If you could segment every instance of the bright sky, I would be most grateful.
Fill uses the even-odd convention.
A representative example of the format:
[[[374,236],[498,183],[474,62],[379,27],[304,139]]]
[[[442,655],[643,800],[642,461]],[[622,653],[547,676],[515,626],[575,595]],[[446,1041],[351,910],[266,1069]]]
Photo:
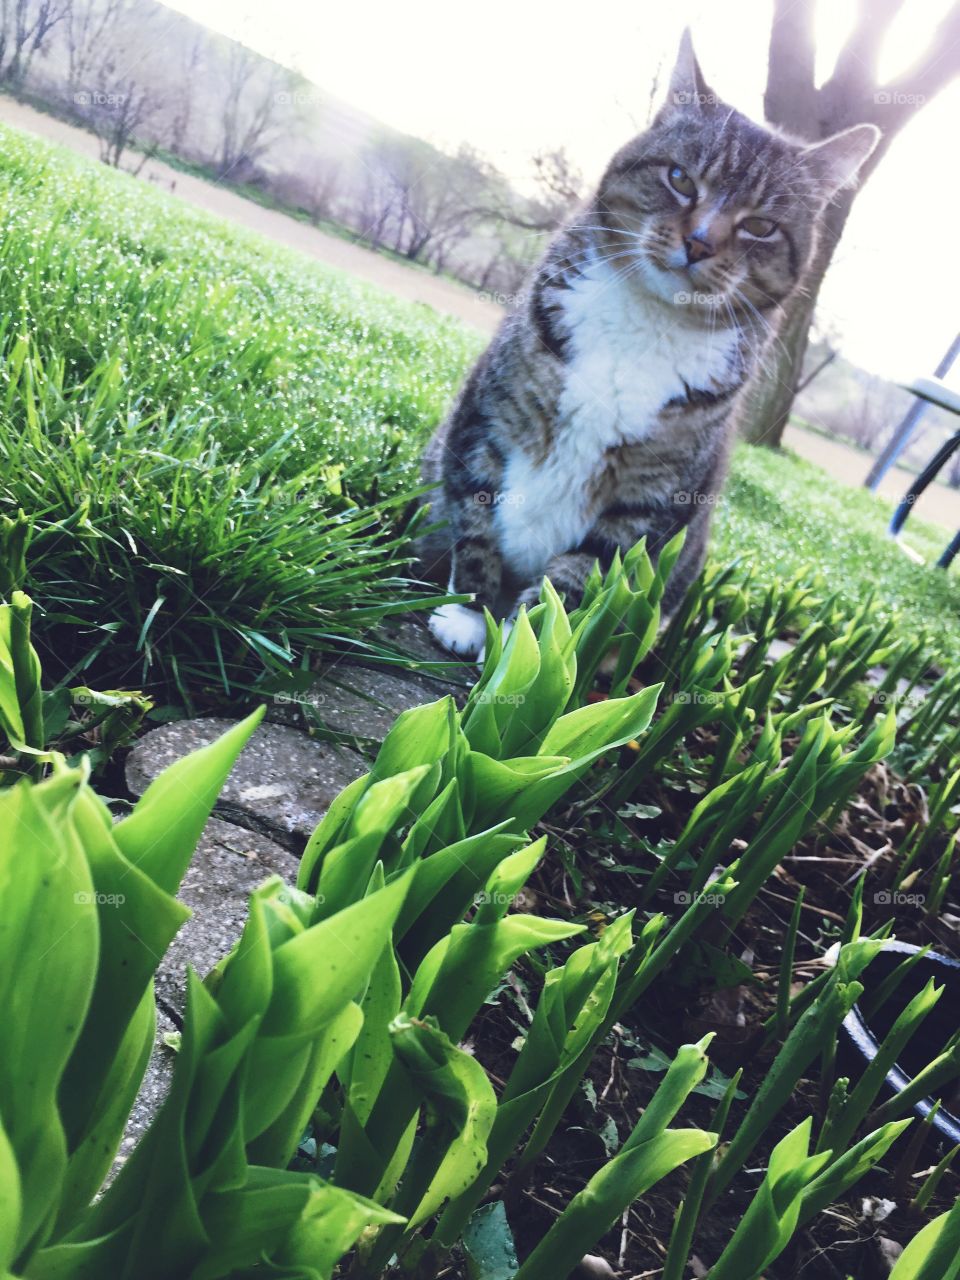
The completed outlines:
[[[539,149],[565,145],[591,179],[597,176],[609,154],[647,121],[653,77],[668,75],[682,27],[689,22],[705,76],[720,94],[749,114],[760,117],[771,0],[486,0],[483,5],[437,0],[336,0],[164,0],[167,4],[293,67],[320,87],[394,127],[452,148],[465,139],[480,149],[521,185],[529,176],[529,156]],[[930,372],[960,325],[960,257],[955,242],[960,180],[956,139],[960,114],[960,84],[955,84],[922,110],[900,136],[861,194],[821,298],[822,312],[841,332],[849,358],[889,377]],[[882,75],[895,74],[917,56],[951,0],[906,0],[883,54]],[[818,75],[824,78],[852,20],[856,0],[820,0],[818,16]]]

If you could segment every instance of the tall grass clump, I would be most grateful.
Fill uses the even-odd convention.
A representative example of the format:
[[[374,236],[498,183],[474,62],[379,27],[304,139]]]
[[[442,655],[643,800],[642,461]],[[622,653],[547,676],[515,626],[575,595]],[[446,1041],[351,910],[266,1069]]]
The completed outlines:
[[[303,660],[304,653],[353,644],[383,612],[417,597],[407,575],[407,543],[400,535],[417,482],[415,463],[424,435],[437,421],[477,343],[466,331],[419,308],[401,304],[198,213],[188,212],[160,194],[31,139],[0,128],[0,515],[25,511],[34,524],[26,584],[44,621],[48,665],[94,670],[100,683],[139,685],[181,700],[236,693]]]

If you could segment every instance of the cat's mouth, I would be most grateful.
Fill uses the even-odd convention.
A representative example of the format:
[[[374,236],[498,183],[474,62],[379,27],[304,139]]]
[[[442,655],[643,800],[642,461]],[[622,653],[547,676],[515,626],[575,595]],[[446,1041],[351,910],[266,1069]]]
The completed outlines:
[[[648,251],[640,255],[641,266],[639,275],[648,291],[661,300],[692,313],[703,313],[712,314],[729,302],[727,292],[711,281],[697,265],[679,264],[658,253]]]

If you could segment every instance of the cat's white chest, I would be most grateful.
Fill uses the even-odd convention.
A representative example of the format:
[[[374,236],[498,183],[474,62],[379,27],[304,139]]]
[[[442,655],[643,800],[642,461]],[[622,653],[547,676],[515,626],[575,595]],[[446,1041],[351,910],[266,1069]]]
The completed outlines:
[[[588,531],[594,514],[588,510],[587,481],[597,472],[606,451],[623,443],[652,438],[661,427],[657,415],[668,401],[685,396],[691,388],[707,389],[716,378],[725,382],[738,338],[732,330],[719,330],[711,336],[672,319],[671,312],[653,299],[647,303],[616,281],[614,268],[600,263],[579,279],[566,296],[565,311],[572,335],[554,447],[541,463],[519,450],[508,460],[495,518],[505,559],[514,571],[534,577],[542,573],[551,557],[575,547]]]

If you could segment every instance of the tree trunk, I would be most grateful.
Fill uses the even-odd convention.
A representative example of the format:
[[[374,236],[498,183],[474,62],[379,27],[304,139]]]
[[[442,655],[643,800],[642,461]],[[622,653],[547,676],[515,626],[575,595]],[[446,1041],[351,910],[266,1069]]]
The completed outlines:
[[[821,237],[802,290],[787,306],[786,313],[764,348],[761,372],[747,391],[740,421],[740,436],[750,443],[776,448],[780,447],[801,378],[803,364],[819,291],[851,210],[854,192],[841,192],[827,212],[821,231]]]
[[[766,120],[796,136],[816,142],[859,122],[872,122],[882,129],[881,141],[859,174],[860,187],[877,166],[897,132],[960,71],[960,3],[955,2],[932,34],[927,50],[911,68],[884,86],[876,80],[878,51],[903,0],[858,0],[856,21],[828,82],[815,86],[815,0],[774,0],[764,107]],[[792,299],[763,352],[763,373],[748,391],[740,418],[740,432],[746,440],[776,448],[780,444],[799,382],[817,296],[854,201],[856,188],[842,191],[827,210],[818,247],[800,292]]]

